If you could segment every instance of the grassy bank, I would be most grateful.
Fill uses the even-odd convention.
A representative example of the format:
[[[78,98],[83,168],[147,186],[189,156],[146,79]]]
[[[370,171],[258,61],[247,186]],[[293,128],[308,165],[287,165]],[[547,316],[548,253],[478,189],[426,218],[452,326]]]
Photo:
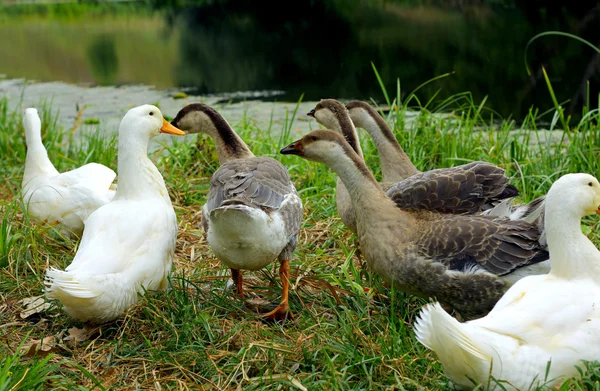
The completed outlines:
[[[207,193],[210,177],[217,167],[213,142],[204,137],[191,137],[164,148],[168,153],[151,155],[165,179],[179,219],[179,232],[170,293],[146,296],[124,318],[83,335],[82,325],[72,321],[55,304],[25,317],[23,299],[41,295],[44,272],[48,264],[63,268],[73,259],[77,243],[61,238],[56,231],[29,223],[18,197],[25,156],[21,112],[10,112],[6,101],[0,101],[0,169],[5,180],[0,184],[1,214],[0,243],[0,390],[74,389],[231,390],[304,389],[345,390],[356,389],[437,390],[451,389],[433,355],[416,341],[411,325],[424,301],[385,288],[379,279],[369,274],[354,252],[354,238],[345,230],[335,211],[335,176],[325,166],[277,153],[281,147],[301,136],[292,131],[294,112],[281,136],[272,137],[266,129],[257,129],[250,118],[231,124],[257,155],[269,155],[281,160],[288,167],[305,204],[305,220],[292,266],[291,308],[297,319],[282,325],[264,324],[255,311],[278,302],[281,293],[276,263],[262,271],[245,274],[251,299],[246,303],[240,302],[226,285],[230,273],[210,253],[199,227],[200,209]],[[462,107],[459,114],[438,116],[424,108],[416,118],[404,105],[391,111],[389,122],[395,126],[397,137],[419,170],[450,166],[478,159],[504,166],[521,192],[521,201],[528,201],[546,192],[554,179],[568,172],[599,173],[600,131],[597,126],[598,112],[592,112],[576,125],[564,122],[569,131],[555,138],[546,137],[549,131],[536,129],[541,119],[552,123],[553,111],[541,116],[533,111],[526,121],[526,130],[516,130],[512,121],[491,125],[482,120],[483,109],[464,95],[436,106],[440,110],[450,105]],[[56,114],[50,106],[42,109],[44,141],[52,161],[61,172],[93,160],[116,168],[116,140],[104,138],[96,124],[64,129],[57,127]],[[380,178],[377,155],[372,142],[361,132],[363,149],[369,165]],[[583,380],[566,384],[563,390],[597,388],[599,372],[594,370]],[[586,231],[596,243],[600,243],[598,219],[585,219]],[[83,146],[67,142],[73,132],[84,133]],[[404,103],[415,106],[417,97],[411,96]]]

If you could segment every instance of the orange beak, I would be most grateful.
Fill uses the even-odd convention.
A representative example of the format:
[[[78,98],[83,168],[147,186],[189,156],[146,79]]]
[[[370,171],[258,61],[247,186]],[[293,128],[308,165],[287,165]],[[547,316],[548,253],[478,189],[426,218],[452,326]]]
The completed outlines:
[[[166,133],[168,134],[182,136],[186,134],[186,133],[172,125],[164,119],[163,120],[163,125],[160,130],[161,133]]]
[[[600,207],[599,205],[596,211],[596,214],[600,214]]]

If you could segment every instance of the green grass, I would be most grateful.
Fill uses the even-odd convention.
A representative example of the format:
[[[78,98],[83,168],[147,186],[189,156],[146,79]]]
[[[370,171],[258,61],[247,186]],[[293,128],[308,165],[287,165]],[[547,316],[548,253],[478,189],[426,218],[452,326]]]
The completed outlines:
[[[1,184],[0,267],[0,390],[35,389],[151,389],[174,390],[200,389],[253,390],[287,389],[360,390],[384,389],[405,390],[443,390],[451,388],[433,354],[417,342],[411,327],[424,301],[387,288],[365,269],[355,253],[354,239],[339,221],[335,207],[335,175],[322,165],[278,154],[280,148],[293,140],[290,134],[298,110],[290,111],[283,129],[258,129],[250,118],[231,124],[257,155],[268,155],[281,160],[287,166],[305,204],[305,221],[293,262],[290,304],[297,320],[281,325],[263,323],[254,308],[237,300],[226,287],[229,272],[212,255],[199,228],[199,213],[207,193],[211,174],[218,168],[214,144],[202,135],[187,143],[177,139],[163,149],[168,153],[150,155],[165,178],[180,223],[170,292],[146,296],[122,319],[102,327],[88,340],[76,344],[67,340],[70,328],[83,326],[67,317],[57,305],[22,320],[20,299],[42,295],[42,281],[47,264],[64,268],[74,257],[77,243],[62,238],[55,230],[30,224],[18,199],[25,155],[21,113],[9,110],[7,102],[0,99],[0,166],[4,180]],[[588,110],[582,121],[571,124],[568,118],[561,120],[559,104],[543,114],[533,108],[519,131],[512,120],[502,120],[464,93],[444,101],[419,102],[416,90],[403,100],[389,100],[390,112],[385,114],[409,156],[420,170],[457,165],[479,158],[506,167],[524,202],[546,193],[554,179],[568,172],[588,172],[598,176],[600,146],[597,110]],[[66,130],[57,125],[57,114],[49,104],[41,107],[44,139],[50,158],[61,172],[93,160],[116,168],[116,139],[101,137],[102,124]],[[280,286],[275,263],[261,271],[244,274],[251,298],[262,298],[274,304],[279,300]],[[599,388],[599,366],[590,365],[583,379],[567,383],[562,389],[586,390]],[[53,335],[56,342],[46,354],[25,354],[20,347]],[[361,141],[368,164],[380,178],[377,155],[373,144],[361,130]],[[585,219],[591,239],[600,243],[598,220]],[[550,136],[543,123],[566,124],[568,131]],[[401,96],[398,82],[396,96]]]

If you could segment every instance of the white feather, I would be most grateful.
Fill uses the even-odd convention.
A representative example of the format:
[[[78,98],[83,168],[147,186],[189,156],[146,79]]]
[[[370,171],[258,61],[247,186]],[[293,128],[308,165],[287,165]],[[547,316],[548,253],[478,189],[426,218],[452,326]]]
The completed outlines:
[[[99,207],[106,204],[114,197],[115,191],[110,188],[116,176],[115,172],[109,168],[96,163],[90,163],[70,171],[59,173],[49,160],[46,150],[41,141],[41,121],[35,108],[28,108],[23,119],[23,124],[26,132],[27,150],[27,155],[22,185],[22,199],[30,216],[38,221],[45,221],[49,223],[61,223],[62,233],[68,237],[75,235],[80,236],[88,216]]]
[[[63,271],[53,268],[47,269],[45,283],[47,297],[61,301],[66,312],[76,319],[85,322],[101,323],[115,319],[123,314],[138,301],[139,295],[147,291],[165,290],[167,286],[167,277],[171,269],[178,227],[177,220],[161,175],[145,153],[150,138],[158,134],[163,122],[159,111],[155,106],[145,105],[130,110],[121,122],[119,149],[119,168],[121,181],[113,200],[97,209],[88,217],[78,250],[71,264]]]
[[[592,361],[600,358],[600,253],[582,233],[579,225],[581,216],[591,213],[600,206],[600,182],[586,174],[568,174],[554,183],[546,198],[545,221],[552,269],[549,274],[524,277],[515,283],[497,303],[487,316],[461,324],[445,312],[439,304],[425,306],[415,324],[416,337],[421,343],[435,352],[449,378],[462,389],[472,389],[477,383],[490,390],[502,388],[492,379],[508,381],[501,385],[510,390],[526,390],[532,385],[558,385],[566,379],[578,375],[576,368],[584,360]],[[546,379],[546,368],[550,361],[550,369]]]

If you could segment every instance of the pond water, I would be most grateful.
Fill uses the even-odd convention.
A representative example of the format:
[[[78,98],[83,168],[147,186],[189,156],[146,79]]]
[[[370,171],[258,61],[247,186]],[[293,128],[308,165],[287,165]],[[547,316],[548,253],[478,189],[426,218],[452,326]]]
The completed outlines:
[[[152,6],[135,2],[115,4],[68,4],[37,6],[0,6],[0,73],[7,77],[99,85],[145,84],[158,87],[188,89],[195,94],[218,94],[240,91],[255,91],[240,98],[257,98],[284,101],[313,100],[330,97],[341,99],[374,99],[380,103],[385,100],[371,64],[375,65],[391,97],[396,97],[396,81],[400,79],[402,99],[421,84],[447,73],[451,74],[431,82],[417,92],[420,103],[434,109],[447,97],[470,91],[476,104],[487,98],[485,106],[503,116],[521,120],[533,105],[543,111],[552,108],[552,101],[541,71],[542,64],[547,71],[558,100],[574,115],[579,114],[589,92],[591,103],[597,108],[600,79],[599,56],[590,48],[572,39],[553,36],[541,38],[530,46],[527,59],[533,75],[528,77],[524,60],[525,47],[529,39],[538,33],[551,30],[569,32],[599,44],[599,9],[597,2],[581,1],[567,7],[542,8],[543,1],[524,2],[528,8],[505,1],[484,2],[443,8],[431,2],[336,0],[294,2],[292,8],[282,9],[277,1],[205,1],[194,7],[174,7],[171,0],[163,7],[155,0]]]

